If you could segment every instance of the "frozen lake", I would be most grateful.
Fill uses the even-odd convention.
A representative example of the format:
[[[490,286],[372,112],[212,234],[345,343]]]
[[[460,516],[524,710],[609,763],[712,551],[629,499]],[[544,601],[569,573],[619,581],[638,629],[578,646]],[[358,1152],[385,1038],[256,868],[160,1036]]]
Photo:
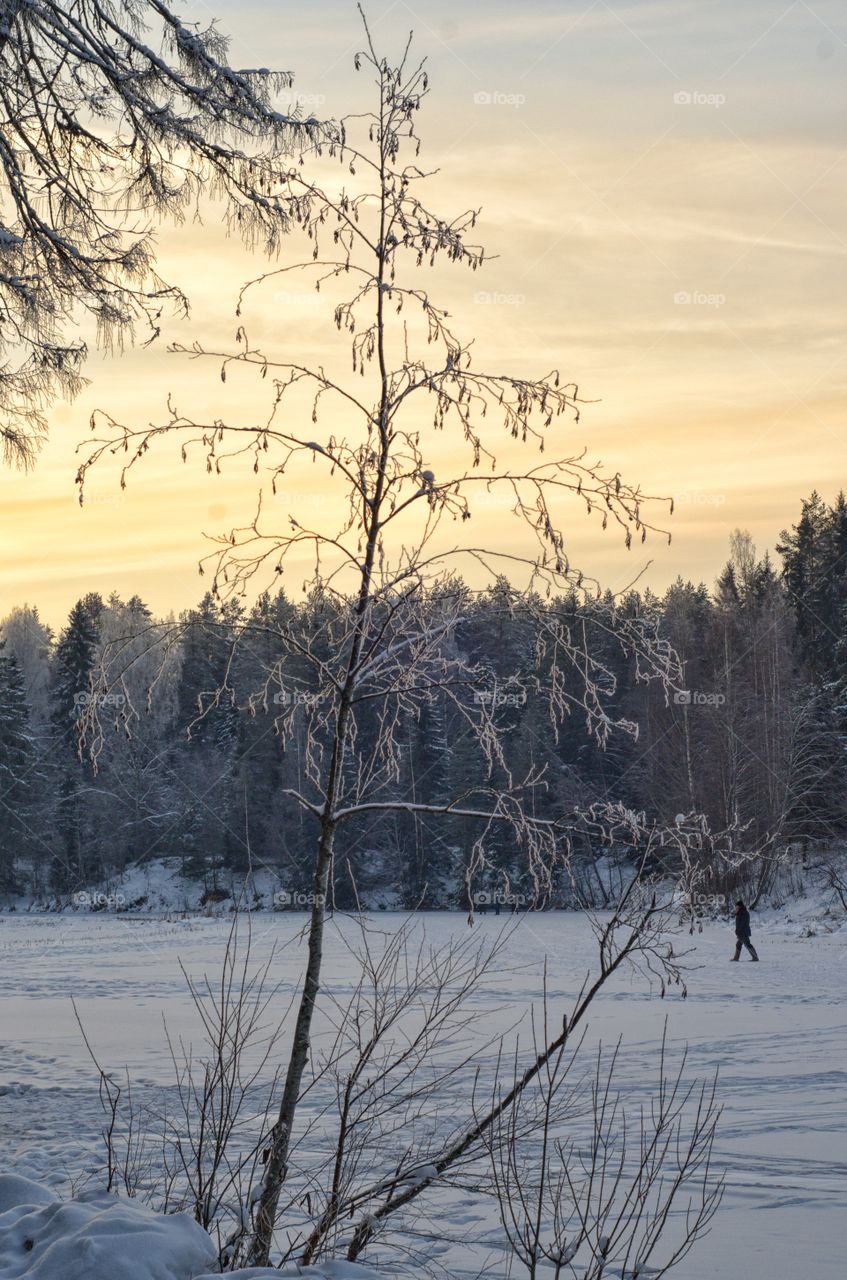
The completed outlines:
[[[619,974],[594,1006],[589,1039],[610,1044],[623,1037],[620,1084],[640,1099],[655,1078],[657,1050],[666,1017],[673,1057],[687,1044],[692,1075],[720,1073],[719,1096],[724,1108],[716,1146],[716,1164],[727,1172],[727,1192],[708,1238],[672,1273],[685,1280],[788,1280],[807,1275],[829,1280],[844,1275],[844,1227],[847,1216],[847,1017],[844,1000],[846,934],[800,938],[778,923],[754,931],[762,963],[730,965],[731,927],[707,924],[703,933],[680,940],[690,948],[687,1000],[671,993],[664,1001],[638,975]],[[0,926],[0,1145],[3,1167],[60,1184],[75,1182],[100,1154],[97,1083],[71,1008],[72,995],[100,1061],[111,1070],[125,1065],[141,1088],[171,1084],[172,1072],[165,1050],[162,1021],[189,1038],[196,1022],[179,963],[194,977],[217,971],[230,927],[224,918],[167,922],[102,913],[91,916],[1,916]],[[539,1000],[544,963],[554,1012],[565,1011],[595,960],[594,938],[584,917],[549,912],[520,919],[480,917],[474,931],[480,938],[514,926],[496,976],[476,998],[491,1027],[510,1024]],[[304,950],[294,939],[305,917],[263,914],[253,919],[253,950],[257,962],[282,943],[278,975],[290,993],[298,987]],[[330,930],[326,954],[326,982],[336,993],[351,989],[350,958],[341,936],[353,930],[352,922],[339,917]],[[468,932],[462,915],[432,914],[418,918],[432,942]],[[464,1232],[489,1241],[495,1223],[458,1205]],[[438,1248],[446,1271],[458,1273],[445,1233]],[[397,927],[400,917],[380,915],[373,923],[386,931]]]

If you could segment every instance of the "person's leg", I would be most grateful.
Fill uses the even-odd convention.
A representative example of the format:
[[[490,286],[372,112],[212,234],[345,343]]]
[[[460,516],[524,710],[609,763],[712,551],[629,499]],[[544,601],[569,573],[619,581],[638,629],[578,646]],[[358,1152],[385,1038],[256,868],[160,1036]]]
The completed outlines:
[[[750,954],[752,961],[758,961],[758,956],[755,949],[752,944],[751,940],[747,939],[744,944]]]
[[[736,948],[735,953],[731,959],[733,961],[739,961],[741,951],[742,943],[742,939],[737,939],[736,944]]]

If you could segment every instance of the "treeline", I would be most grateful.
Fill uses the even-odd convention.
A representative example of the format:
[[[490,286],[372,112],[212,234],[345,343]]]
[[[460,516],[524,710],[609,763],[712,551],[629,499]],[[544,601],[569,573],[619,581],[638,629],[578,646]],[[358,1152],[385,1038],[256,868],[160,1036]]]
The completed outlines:
[[[779,565],[757,556],[748,534],[733,534],[730,558],[714,589],[679,580],[660,597],[648,592],[612,598],[520,602],[502,585],[478,596],[454,581],[449,590],[463,594],[459,623],[449,639],[486,678],[476,688],[433,695],[391,727],[395,796],[436,808],[478,781],[485,766],[462,713],[462,700],[488,699],[501,732],[505,758],[495,768],[535,782],[522,798],[536,816],[558,817],[600,800],[619,801],[663,822],[702,812],[714,831],[733,830],[736,840],[768,857],[845,834],[845,734],[847,723],[847,504],[842,494],[830,507],[814,493],[778,544]],[[305,738],[317,711],[307,672],[295,672],[293,683],[266,683],[281,655],[277,637],[295,630],[314,643],[321,602],[292,603],[283,592],[250,608],[207,597],[177,620],[156,621],[142,600],[83,596],[56,637],[29,606],[13,609],[2,624],[0,668],[0,892],[67,895],[140,859],[177,855],[187,874],[212,884],[227,871],[267,865],[289,886],[307,888],[315,834],[312,819],[289,793],[304,789]],[[473,819],[397,812],[350,823],[339,836],[334,888],[339,905],[379,891],[407,904],[445,905],[458,900],[465,867],[481,831]],[[566,669],[562,719],[552,713],[535,627],[539,607],[553,611],[584,638],[593,665]],[[635,620],[650,621],[684,659],[684,679],[668,698],[656,681],[641,680],[637,655],[621,636]],[[504,827],[486,833],[487,854],[519,890],[525,871]],[[615,732],[601,745],[584,709],[590,683],[597,684],[610,721],[627,721],[638,733]],[[376,713],[360,722],[352,770],[386,747]],[[104,654],[125,674],[104,689],[96,677]],[[588,847],[579,854],[589,861],[607,851]],[[277,732],[281,712],[289,714],[286,736]],[[86,719],[95,698],[97,719]]]

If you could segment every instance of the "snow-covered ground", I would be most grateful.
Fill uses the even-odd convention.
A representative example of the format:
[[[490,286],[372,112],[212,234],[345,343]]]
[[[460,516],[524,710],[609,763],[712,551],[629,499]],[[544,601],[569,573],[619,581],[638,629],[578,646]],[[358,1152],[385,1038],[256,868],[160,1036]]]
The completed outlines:
[[[831,1280],[844,1274],[844,1227],[847,1196],[847,1015],[843,1001],[847,934],[819,921],[812,931],[796,910],[753,922],[761,963],[730,964],[732,927],[714,922],[683,942],[691,947],[687,1000],[673,994],[662,1000],[636,975],[620,976],[594,1007],[590,1039],[611,1043],[623,1036],[620,1081],[636,1101],[648,1098],[665,1018],[674,1056],[687,1043],[691,1072],[706,1076],[719,1067],[723,1112],[716,1148],[717,1162],[727,1173],[727,1192],[710,1234],[674,1273],[687,1280],[792,1280],[799,1275]],[[25,1175],[64,1194],[100,1162],[97,1086],[70,1004],[73,995],[98,1059],[109,1068],[125,1065],[141,1090],[173,1081],[164,1046],[162,1016],[185,1036],[196,1024],[178,961],[193,975],[213,974],[220,964],[229,928],[226,919],[197,917],[167,921],[103,911],[95,914],[0,916],[0,1171]],[[596,956],[587,919],[564,913],[537,913],[517,921],[497,976],[484,993],[490,1026],[507,1025],[539,999],[544,962],[554,1007],[567,1007]],[[494,1246],[497,1232],[491,1213],[458,1192],[431,1252],[455,1276],[489,1255],[468,1245]],[[284,942],[278,963],[289,992],[299,984],[303,952],[293,939],[306,917],[262,912],[252,919],[255,959]],[[341,934],[354,926],[342,917],[331,928],[326,957],[326,981],[338,991],[350,989],[350,961]],[[454,914],[420,915],[419,924],[436,944],[468,930],[464,917]],[[474,925],[480,937],[515,925],[513,919],[488,915]],[[380,913],[374,922],[384,929],[397,928],[402,917]]]
[[[120,1199],[111,1194],[91,1189],[71,1200],[61,1200],[42,1185],[15,1174],[0,1174],[0,1280],[211,1280],[220,1275],[215,1248],[209,1235],[187,1213],[157,1215],[136,1199]],[[232,1274],[240,1280],[357,1280],[383,1280],[366,1267],[331,1259],[320,1266],[278,1269],[248,1268]]]

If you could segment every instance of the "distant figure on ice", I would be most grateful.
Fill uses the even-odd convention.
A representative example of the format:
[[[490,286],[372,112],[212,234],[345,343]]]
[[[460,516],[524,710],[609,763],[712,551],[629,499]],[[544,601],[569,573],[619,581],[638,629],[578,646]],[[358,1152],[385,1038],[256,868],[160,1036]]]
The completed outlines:
[[[742,900],[736,902],[735,922],[736,944],[735,955],[730,958],[734,961],[738,961],[740,957],[742,946],[746,947],[753,961],[760,960],[751,941],[751,928],[749,911]]]

